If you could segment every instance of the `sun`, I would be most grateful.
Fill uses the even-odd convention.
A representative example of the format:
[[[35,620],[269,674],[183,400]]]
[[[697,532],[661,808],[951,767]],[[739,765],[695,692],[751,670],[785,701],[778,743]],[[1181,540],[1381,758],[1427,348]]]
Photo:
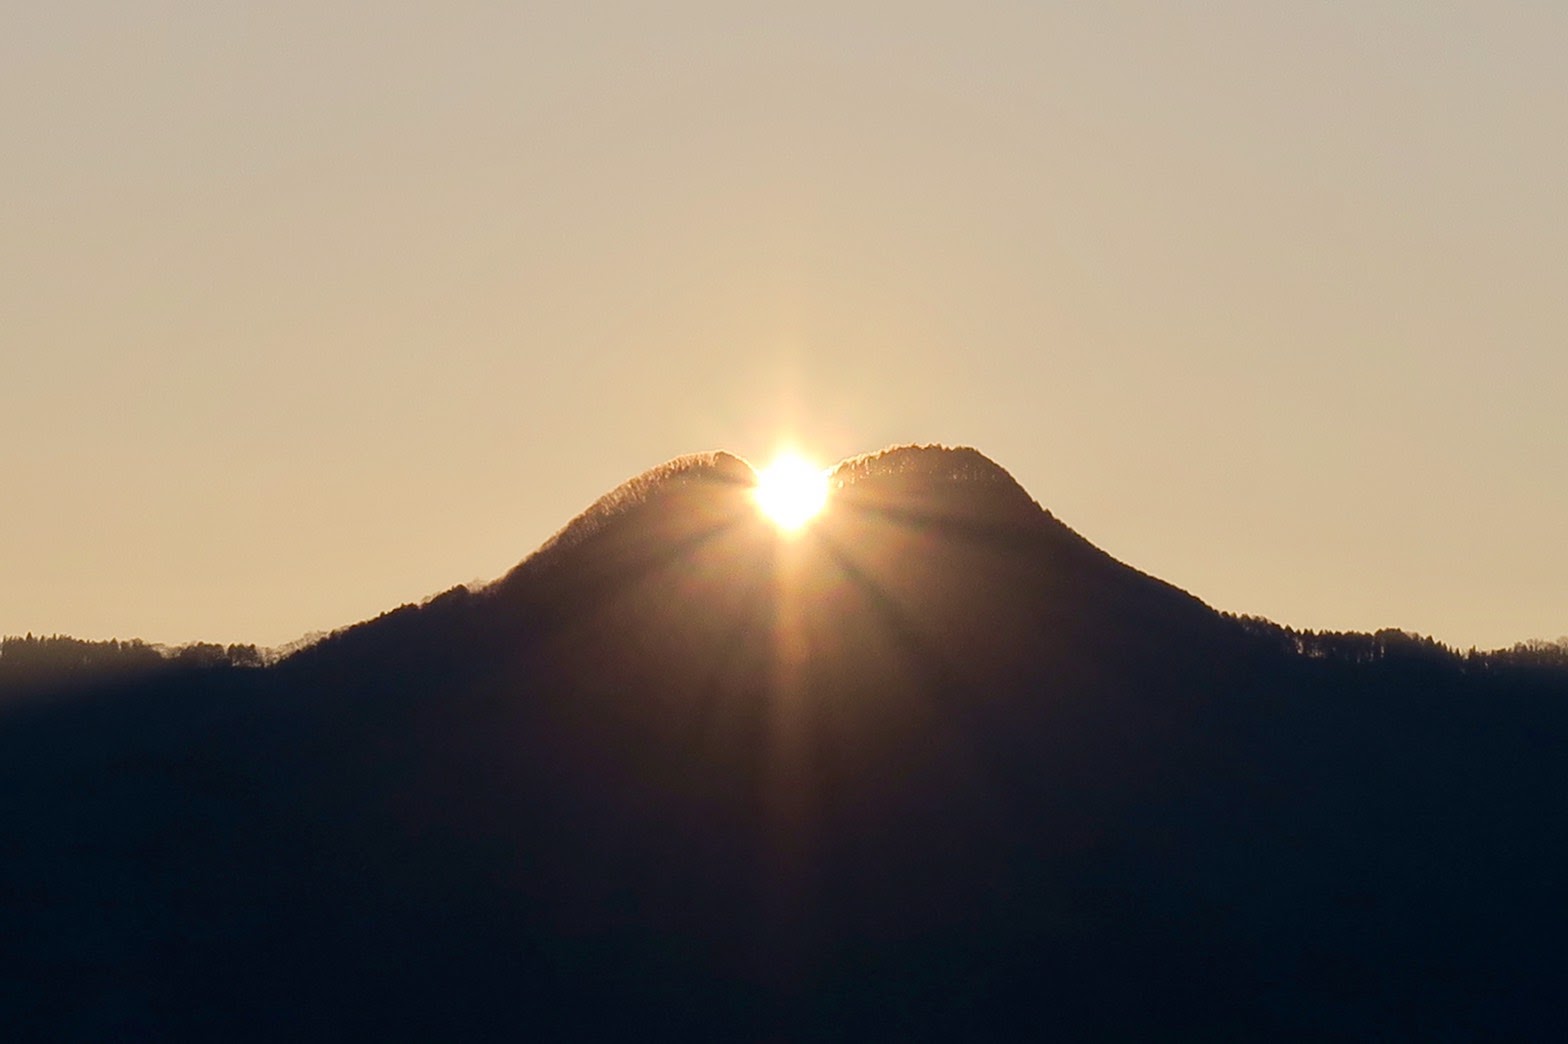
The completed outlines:
[[[797,533],[826,507],[829,489],[828,473],[796,454],[784,453],[759,472],[753,496],[759,510],[785,534]]]

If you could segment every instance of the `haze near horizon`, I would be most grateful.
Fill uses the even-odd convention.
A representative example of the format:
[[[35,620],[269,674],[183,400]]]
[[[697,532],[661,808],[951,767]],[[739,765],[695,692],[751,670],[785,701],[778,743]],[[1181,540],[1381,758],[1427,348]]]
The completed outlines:
[[[1098,546],[1220,608],[1311,628],[1410,628],[1460,646],[1490,647],[1568,632],[1568,487],[1557,477],[1568,451],[1567,201],[1568,74],[1559,59],[1568,13],[1551,5],[1209,5],[1177,11],[1117,2],[1078,9],[862,4],[747,12],[716,4],[526,11],[485,4],[355,7],[66,4],[0,14],[0,225],[0,445],[5,447],[0,632],[276,644],[508,569],[602,492],[670,456],[722,447],[762,463],[788,443],[822,463],[902,441],[973,445],[1009,470],[1038,501]]]

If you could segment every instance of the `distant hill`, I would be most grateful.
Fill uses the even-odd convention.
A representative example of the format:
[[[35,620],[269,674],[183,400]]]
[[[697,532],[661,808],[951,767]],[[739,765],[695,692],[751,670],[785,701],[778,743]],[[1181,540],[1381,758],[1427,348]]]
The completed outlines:
[[[839,465],[828,512],[795,539],[785,541],[753,509],[750,467],[726,453],[683,458],[614,490],[494,585],[456,589],[335,634],[270,667],[231,654],[184,670],[93,671],[4,700],[0,736],[0,1023],[38,1039],[571,1038],[1555,1039],[1568,1027],[1559,996],[1568,966],[1568,910],[1559,885],[1568,869],[1568,650],[1546,643],[1465,656],[1406,633],[1318,634],[1225,614],[1102,553],[1038,505],[1003,469],[973,450],[906,446]]]

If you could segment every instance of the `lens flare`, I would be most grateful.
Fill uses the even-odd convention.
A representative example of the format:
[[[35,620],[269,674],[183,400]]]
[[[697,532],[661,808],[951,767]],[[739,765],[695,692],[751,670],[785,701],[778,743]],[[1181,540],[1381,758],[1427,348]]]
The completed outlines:
[[[760,511],[784,533],[791,534],[799,531],[825,508],[829,489],[828,474],[796,454],[782,454],[759,473],[753,496]]]

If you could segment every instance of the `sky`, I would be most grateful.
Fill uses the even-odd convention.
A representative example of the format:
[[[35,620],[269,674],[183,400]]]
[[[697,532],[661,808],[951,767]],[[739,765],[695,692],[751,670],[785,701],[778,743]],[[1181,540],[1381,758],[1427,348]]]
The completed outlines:
[[[1224,609],[1309,628],[1417,630],[1463,648],[1568,634],[1568,8],[1556,2],[533,4],[59,2],[0,9],[0,632],[279,644],[505,571],[621,480],[682,453],[724,448],[761,462],[787,442],[825,462],[901,442],[971,444],[1004,466],[1045,507],[1107,552]]]

